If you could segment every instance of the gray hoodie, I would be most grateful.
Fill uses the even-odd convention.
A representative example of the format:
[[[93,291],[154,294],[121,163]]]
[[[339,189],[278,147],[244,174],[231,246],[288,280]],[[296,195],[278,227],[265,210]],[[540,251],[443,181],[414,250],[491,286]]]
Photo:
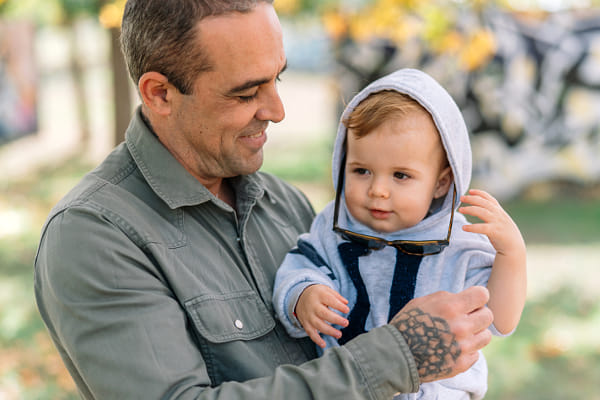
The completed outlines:
[[[487,284],[495,252],[486,236],[464,232],[461,227],[468,223],[463,215],[456,212],[460,202],[452,203],[452,187],[440,206],[415,226],[385,235],[386,239],[420,240],[441,239],[446,237],[451,212],[455,212],[450,244],[440,254],[422,257],[406,255],[389,246],[377,251],[363,252],[332,231],[334,202],[329,203],[313,222],[310,232],[301,236],[296,247],[286,257],[276,277],[273,301],[278,317],[292,336],[301,337],[306,335],[293,313],[298,297],[307,286],[318,283],[332,287],[348,300],[351,311],[347,316],[352,327],[342,329],[342,340],[384,324],[411,298],[423,296],[440,290],[459,292],[471,286]],[[340,120],[344,120],[362,100],[373,93],[384,90],[394,90],[408,95],[420,103],[432,116],[439,133],[454,175],[454,182],[458,195],[465,193],[469,186],[471,177],[471,151],[467,129],[459,109],[448,93],[429,75],[415,69],[402,69],[375,81],[354,97],[346,108]],[[487,390],[487,368],[482,354],[479,360],[471,369],[453,378],[421,385],[420,393],[398,396],[403,399],[481,399]],[[333,181],[336,186],[345,149],[346,127],[340,121],[334,146],[332,166]],[[338,221],[339,226],[352,231],[374,236],[383,236],[356,221],[348,212],[342,196]],[[324,336],[328,347],[340,345],[335,338]],[[491,331],[498,336],[498,331],[492,326]]]

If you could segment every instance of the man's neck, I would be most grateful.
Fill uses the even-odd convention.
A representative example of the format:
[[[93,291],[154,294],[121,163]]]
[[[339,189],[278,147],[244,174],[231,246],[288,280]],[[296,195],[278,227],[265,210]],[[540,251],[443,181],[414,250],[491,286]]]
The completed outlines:
[[[219,188],[214,192],[211,191],[215,196],[229,205],[235,210],[236,204],[235,197],[235,193],[229,181],[225,179],[220,180]]]
[[[180,159],[177,154],[170,150],[168,145],[167,145],[162,141],[160,136],[156,134],[149,117],[145,114],[143,106],[141,114],[143,120],[149,129],[186,170],[202,184],[216,197],[228,204],[235,210],[235,193],[229,182],[223,178],[212,178],[208,180],[198,175],[190,168],[186,164],[183,159]]]

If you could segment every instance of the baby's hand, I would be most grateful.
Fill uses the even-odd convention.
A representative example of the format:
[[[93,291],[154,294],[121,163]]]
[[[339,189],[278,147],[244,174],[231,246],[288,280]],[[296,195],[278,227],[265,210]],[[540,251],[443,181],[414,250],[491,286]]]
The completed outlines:
[[[320,284],[316,284],[307,287],[301,294],[296,305],[295,313],[302,326],[312,341],[322,348],[326,345],[323,339],[320,337],[319,332],[339,339],[341,336],[341,331],[333,327],[331,324],[335,324],[346,327],[349,321],[332,310],[337,310],[343,313],[348,313],[349,309],[347,305],[348,301],[337,292],[328,286]]]
[[[474,216],[482,220],[483,222],[463,226],[464,231],[483,234],[487,236],[498,254],[506,255],[510,255],[515,252],[525,252],[525,244],[521,234],[516,224],[500,205],[496,199],[485,191],[474,189],[470,189],[468,195],[461,196],[460,201],[471,205],[458,208],[462,214]]]

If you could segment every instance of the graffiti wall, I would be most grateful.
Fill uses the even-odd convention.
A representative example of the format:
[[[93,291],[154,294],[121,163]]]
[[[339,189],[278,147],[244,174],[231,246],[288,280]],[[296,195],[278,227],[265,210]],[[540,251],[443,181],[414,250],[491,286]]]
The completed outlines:
[[[37,127],[36,108],[36,75],[34,67],[34,49],[33,45],[34,35],[33,27],[29,24],[16,22],[0,22],[0,145],[36,131]]]
[[[600,14],[589,13],[585,15],[564,13],[550,15],[542,19],[522,19],[510,14],[495,11],[483,15],[477,22],[485,25],[492,32],[495,44],[492,57],[479,68],[469,71],[457,67],[451,59],[426,53],[417,43],[408,43],[400,49],[386,41],[372,42],[367,46],[349,42],[338,49],[337,59],[341,69],[340,84],[346,99],[371,80],[402,67],[413,67],[425,70],[441,82],[453,96],[463,112],[471,133],[474,158],[473,185],[490,190],[500,198],[509,198],[519,194],[533,182],[568,181],[580,183],[600,183]]]

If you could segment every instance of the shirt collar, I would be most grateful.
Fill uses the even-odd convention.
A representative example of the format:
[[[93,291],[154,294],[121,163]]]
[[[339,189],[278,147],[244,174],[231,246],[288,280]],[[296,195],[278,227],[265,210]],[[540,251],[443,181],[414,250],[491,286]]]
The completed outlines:
[[[208,201],[221,202],[203,185],[184,168],[162,144],[145,123],[141,115],[141,110],[139,106],[131,121],[126,133],[126,144],[135,162],[148,184],[159,197],[172,209],[184,206],[194,206]],[[232,181],[238,197],[251,198],[257,199],[263,196],[265,189],[261,178],[256,174],[237,177]]]

